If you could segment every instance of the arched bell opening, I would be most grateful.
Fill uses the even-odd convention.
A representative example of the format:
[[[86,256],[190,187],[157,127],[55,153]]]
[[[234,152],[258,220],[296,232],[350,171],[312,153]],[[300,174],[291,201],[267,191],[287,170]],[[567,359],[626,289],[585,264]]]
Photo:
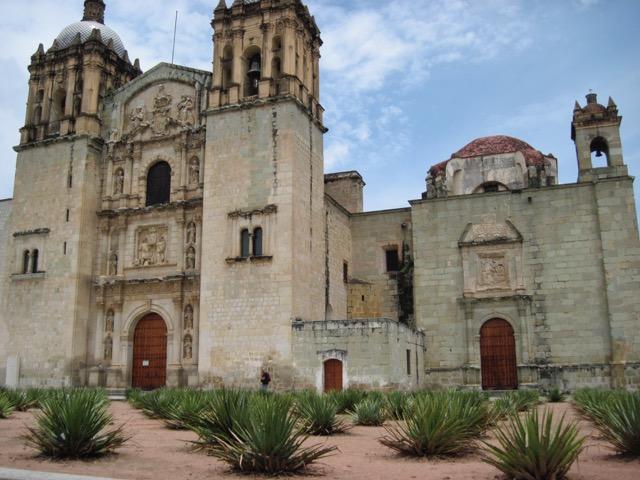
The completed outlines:
[[[605,167],[609,165],[609,149],[608,142],[602,137],[600,136],[593,139],[590,144],[591,159],[592,163],[592,167]]]
[[[256,96],[259,92],[259,84],[262,74],[261,53],[259,48],[255,47],[250,47],[245,53],[245,96]]]

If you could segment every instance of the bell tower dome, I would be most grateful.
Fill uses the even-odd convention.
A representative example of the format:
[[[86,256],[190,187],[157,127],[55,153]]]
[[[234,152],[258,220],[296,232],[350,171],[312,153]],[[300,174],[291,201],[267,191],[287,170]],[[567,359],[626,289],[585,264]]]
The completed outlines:
[[[586,95],[587,104],[583,107],[576,101],[573,114],[572,129],[572,139],[575,143],[579,169],[579,182],[597,181],[598,179],[624,176],[628,176],[628,170],[623,160],[620,130],[622,118],[618,113],[618,107],[610,96],[607,106],[597,103],[597,93],[590,93]],[[602,157],[606,158],[606,166],[600,167],[594,167],[592,158],[596,159]]]

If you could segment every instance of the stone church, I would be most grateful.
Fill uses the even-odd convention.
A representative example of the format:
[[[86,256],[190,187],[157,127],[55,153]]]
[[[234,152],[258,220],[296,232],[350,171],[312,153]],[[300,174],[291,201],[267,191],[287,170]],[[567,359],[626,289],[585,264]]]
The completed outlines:
[[[132,62],[119,36],[105,24],[103,0],[85,0],[83,19],[66,27],[46,50],[41,43],[31,58],[26,116],[19,143],[13,200],[0,201],[0,383],[9,386],[99,385],[114,388],[257,386],[261,369],[270,371],[276,388],[428,388],[448,386],[491,389],[600,386],[637,387],[640,383],[640,245],[631,177],[623,158],[619,129],[622,117],[612,99],[604,106],[590,93],[584,105],[576,103],[571,128],[579,169],[577,183],[558,184],[558,160],[511,136],[476,138],[443,162],[432,161],[424,194],[418,192],[405,209],[363,212],[363,178],[355,171],[325,174],[323,162],[323,109],[320,103],[320,30],[301,0],[220,0],[213,17],[213,70],[207,71],[161,63],[143,74],[137,60]]]

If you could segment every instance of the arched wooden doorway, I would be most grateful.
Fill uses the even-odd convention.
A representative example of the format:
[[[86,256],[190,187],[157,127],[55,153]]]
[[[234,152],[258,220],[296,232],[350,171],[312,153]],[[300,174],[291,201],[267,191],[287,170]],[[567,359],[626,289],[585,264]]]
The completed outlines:
[[[480,337],[482,388],[492,390],[504,390],[517,389],[518,385],[515,341],[513,329],[509,323],[502,319],[495,318],[487,321],[481,328]]]
[[[341,361],[336,359],[331,359],[324,362],[324,391],[327,392],[333,390],[342,390],[343,386],[343,365]]]
[[[134,332],[132,380],[132,387],[148,390],[164,387],[166,383],[167,345],[167,329],[164,320],[158,314],[152,313],[142,318],[138,323]]]

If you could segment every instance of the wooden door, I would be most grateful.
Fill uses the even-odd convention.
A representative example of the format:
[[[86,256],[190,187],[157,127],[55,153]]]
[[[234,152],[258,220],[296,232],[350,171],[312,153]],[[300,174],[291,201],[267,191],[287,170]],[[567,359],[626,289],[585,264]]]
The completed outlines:
[[[158,314],[149,314],[139,321],[134,333],[132,383],[132,387],[148,390],[164,387],[166,383],[167,345],[167,331],[165,321]]]
[[[343,386],[343,380],[342,375],[343,365],[341,361],[335,359],[331,359],[324,362],[324,391],[326,392],[332,390],[342,390]]]
[[[504,390],[517,389],[518,385],[515,340],[513,330],[510,324],[502,319],[491,319],[482,326],[480,339],[482,386],[483,389]]]

